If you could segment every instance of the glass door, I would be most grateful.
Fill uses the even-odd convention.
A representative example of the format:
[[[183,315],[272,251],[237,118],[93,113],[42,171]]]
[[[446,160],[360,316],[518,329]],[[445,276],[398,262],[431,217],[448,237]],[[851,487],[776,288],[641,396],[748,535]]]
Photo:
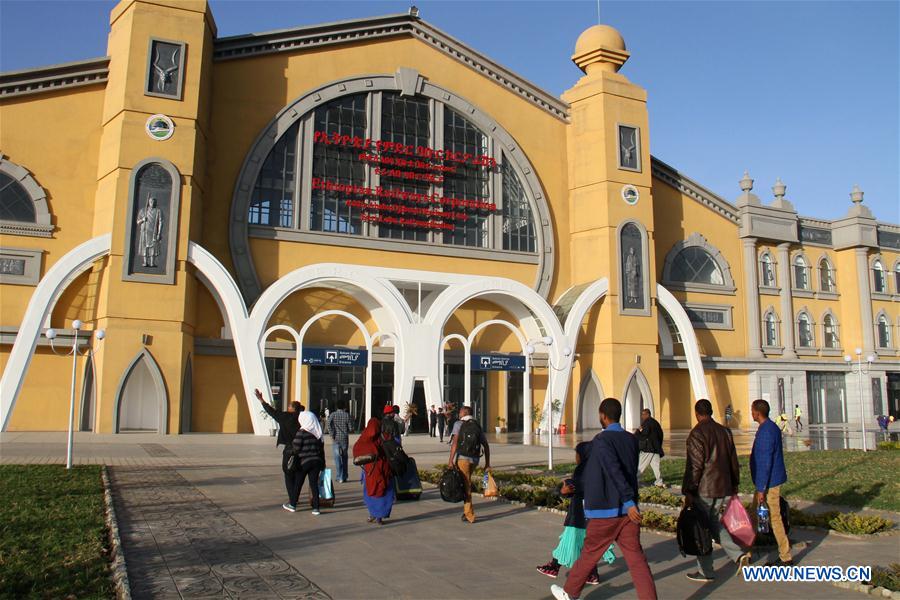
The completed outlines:
[[[524,397],[524,372],[510,371],[506,373],[507,377],[507,428],[508,432],[524,432],[523,395]]]

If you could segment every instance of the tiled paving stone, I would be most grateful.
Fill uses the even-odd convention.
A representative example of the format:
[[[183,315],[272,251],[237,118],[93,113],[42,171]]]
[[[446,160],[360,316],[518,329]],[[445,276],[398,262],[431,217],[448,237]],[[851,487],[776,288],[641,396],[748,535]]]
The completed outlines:
[[[152,598],[283,598],[328,599],[327,594],[268,548],[171,468],[149,467],[109,467],[110,477],[132,594],[135,599]]]

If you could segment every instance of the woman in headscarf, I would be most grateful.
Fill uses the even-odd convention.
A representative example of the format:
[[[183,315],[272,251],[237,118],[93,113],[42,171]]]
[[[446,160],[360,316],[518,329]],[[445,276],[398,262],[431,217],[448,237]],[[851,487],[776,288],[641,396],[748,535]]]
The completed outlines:
[[[381,525],[384,519],[390,517],[391,511],[395,498],[395,493],[392,481],[390,467],[382,446],[382,434],[381,421],[374,417],[369,420],[366,427],[353,447],[353,457],[374,456],[374,461],[361,465],[362,475],[363,497],[369,513],[368,523],[376,522]]]
[[[298,499],[303,486],[304,479],[308,479],[312,498],[312,515],[320,515],[319,492],[318,482],[320,473],[325,467],[325,459],[323,435],[322,429],[318,419],[314,413],[309,411],[304,411],[298,414],[299,429],[292,442],[293,451],[297,461],[295,483],[289,494],[289,502],[283,505],[284,509],[290,512],[296,512]]]
[[[586,533],[586,520],[583,507],[584,493],[584,486],[582,476],[587,463],[591,447],[591,442],[580,442],[575,449],[576,468],[573,473],[573,478],[564,480],[561,490],[561,495],[570,497],[570,503],[564,525],[564,530],[559,539],[559,543],[552,553],[552,559],[549,563],[536,567],[539,572],[552,578],[557,578],[561,565],[570,569],[579,557],[583,546]],[[600,582],[596,564],[585,582],[590,585],[596,585]],[[611,545],[602,557],[609,565],[614,561],[615,556],[612,550],[615,545]]]

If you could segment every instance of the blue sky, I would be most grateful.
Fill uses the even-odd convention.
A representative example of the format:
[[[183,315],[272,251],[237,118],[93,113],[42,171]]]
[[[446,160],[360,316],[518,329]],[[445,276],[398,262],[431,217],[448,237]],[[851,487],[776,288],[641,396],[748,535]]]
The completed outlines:
[[[832,219],[845,215],[852,186],[858,183],[866,193],[865,202],[880,220],[900,223],[900,3],[894,1],[796,2],[732,1],[603,2],[600,20],[621,30],[632,56],[621,72],[649,90],[651,153],[732,202],[739,193],[737,181],[748,168],[761,198],[768,201],[776,176],[788,185],[787,196],[803,215]],[[418,1],[421,17],[557,96],[581,75],[569,59],[579,32],[598,21],[596,1]],[[0,70],[7,71],[105,55],[111,1],[0,1]],[[211,5],[221,36],[406,11],[410,2],[331,2],[212,0]]]

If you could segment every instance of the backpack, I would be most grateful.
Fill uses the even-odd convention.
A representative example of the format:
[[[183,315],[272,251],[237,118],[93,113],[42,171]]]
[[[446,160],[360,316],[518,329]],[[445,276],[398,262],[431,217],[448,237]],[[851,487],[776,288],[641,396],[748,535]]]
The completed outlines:
[[[391,469],[392,475],[401,475],[405,473],[409,460],[408,456],[400,445],[396,441],[392,436],[390,438],[382,440],[382,446]]]
[[[457,450],[457,455],[474,458],[480,457],[482,449],[481,446],[482,431],[477,421],[472,419],[463,421],[458,433]]]
[[[456,503],[463,501],[465,498],[465,480],[463,474],[457,467],[445,471],[440,480],[439,485],[440,494],[442,499],[447,502]]]
[[[708,518],[705,512],[697,509],[692,506],[686,506],[680,513],[677,522],[676,531],[679,548],[682,556],[705,556],[712,553],[712,542]]]

